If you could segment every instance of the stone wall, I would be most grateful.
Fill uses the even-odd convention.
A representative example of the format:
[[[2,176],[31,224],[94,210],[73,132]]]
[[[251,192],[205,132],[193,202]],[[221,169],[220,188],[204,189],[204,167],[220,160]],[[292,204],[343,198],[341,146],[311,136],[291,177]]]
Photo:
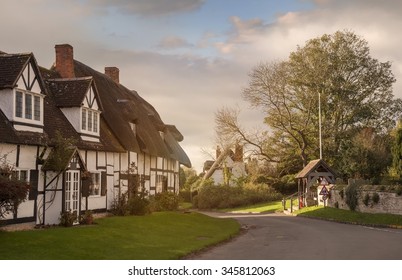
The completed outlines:
[[[357,186],[358,202],[357,206],[355,210],[359,212],[370,213],[385,213],[402,215],[402,186],[388,186],[366,185],[360,185],[362,186]],[[349,206],[346,203],[346,185],[342,186],[338,185],[331,188],[330,192],[330,196],[328,200],[328,207],[335,207],[342,209],[350,210]],[[378,195],[379,199],[377,203],[372,198]],[[366,201],[367,205],[364,205]]]

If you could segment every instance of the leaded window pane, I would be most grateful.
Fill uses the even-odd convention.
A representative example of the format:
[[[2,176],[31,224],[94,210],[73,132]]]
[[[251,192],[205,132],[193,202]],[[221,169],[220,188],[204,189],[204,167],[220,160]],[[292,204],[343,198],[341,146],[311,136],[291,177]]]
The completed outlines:
[[[28,119],[32,119],[32,95],[28,94],[25,94],[25,118]]]
[[[23,104],[23,93],[17,91],[16,94],[15,112],[16,117],[18,117],[22,118]]]

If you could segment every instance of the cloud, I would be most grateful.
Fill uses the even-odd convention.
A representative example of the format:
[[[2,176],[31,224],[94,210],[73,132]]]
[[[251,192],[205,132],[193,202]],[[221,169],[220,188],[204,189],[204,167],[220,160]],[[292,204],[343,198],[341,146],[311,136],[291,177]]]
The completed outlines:
[[[159,48],[166,49],[171,49],[186,48],[194,46],[188,42],[184,39],[180,37],[176,36],[168,36],[164,38],[163,38],[158,45]]]
[[[145,0],[88,0],[88,2],[92,7],[107,9],[111,8],[115,9],[119,12],[125,14],[145,16],[155,16],[170,15],[178,13],[190,12],[198,9],[204,4],[205,0],[151,0],[153,1]]]
[[[242,111],[240,121],[246,128],[261,125],[263,120],[261,113],[249,109],[249,105],[241,99],[241,92],[248,82],[247,73],[260,62],[287,59],[290,53],[310,39],[339,30],[350,29],[367,40],[373,57],[383,61],[391,61],[397,81],[394,87],[394,94],[402,98],[402,53],[400,49],[402,37],[398,36],[402,20],[399,14],[402,9],[402,1],[347,0],[315,0],[315,8],[304,11],[295,11],[278,14],[275,20],[260,18],[247,18],[235,13],[223,20],[229,21],[230,25],[224,32],[219,28],[200,31],[199,40],[193,32],[190,39],[169,25],[169,21],[175,21],[175,16],[165,20],[166,26],[156,31],[154,26],[163,21],[153,21],[151,27],[146,25],[149,17],[191,12],[201,8],[205,1],[191,0],[164,1],[92,0],[59,1],[51,0],[17,1],[12,0],[4,2],[0,11],[0,33],[2,37],[0,49],[7,52],[34,52],[39,64],[48,68],[54,62],[54,45],[58,43],[69,43],[74,46],[74,58],[103,73],[104,66],[116,66],[120,68],[120,80],[123,85],[138,91],[140,95],[154,106],[166,123],[175,125],[184,135],[183,146],[199,172],[205,159],[209,159],[201,150],[215,148],[214,113],[223,106],[239,106]],[[151,33],[153,41],[147,45],[140,41],[147,41]],[[142,17],[140,22],[133,20],[135,16]],[[134,17],[120,17],[124,13]],[[104,33],[98,29],[109,27]],[[175,50],[173,54],[163,50]],[[117,12],[119,19],[112,18]],[[106,34],[115,37],[102,37]],[[158,48],[151,48],[159,43]]]

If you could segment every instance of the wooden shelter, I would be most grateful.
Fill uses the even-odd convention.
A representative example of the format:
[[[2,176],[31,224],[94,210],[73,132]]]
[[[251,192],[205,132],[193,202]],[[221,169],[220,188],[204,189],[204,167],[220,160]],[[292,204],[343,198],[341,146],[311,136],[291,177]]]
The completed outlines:
[[[325,179],[328,184],[334,184],[336,179],[336,174],[332,168],[322,159],[318,159],[309,162],[296,176],[298,183],[298,188],[299,206],[301,207],[315,205],[317,202],[317,193],[314,187],[320,185]]]

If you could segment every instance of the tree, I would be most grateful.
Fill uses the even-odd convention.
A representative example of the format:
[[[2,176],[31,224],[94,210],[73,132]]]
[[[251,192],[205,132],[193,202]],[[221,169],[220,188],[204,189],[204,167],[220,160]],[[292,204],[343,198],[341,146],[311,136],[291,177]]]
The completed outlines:
[[[339,31],[330,35],[326,35],[307,41],[305,45],[292,52],[286,61],[263,63],[255,67],[249,75],[249,85],[242,91],[243,98],[255,108],[263,111],[266,115],[264,122],[269,129],[259,132],[259,140],[239,126],[234,112],[225,121],[223,109],[217,113],[218,128],[223,133],[229,133],[256,147],[260,155],[269,161],[274,162],[284,170],[288,167],[289,173],[306,165],[309,160],[318,158],[319,152],[318,98],[321,97],[322,118],[323,154],[325,160],[336,167],[340,157],[346,156],[341,153],[341,144],[353,138],[354,134],[366,128],[372,128],[380,135],[387,134],[401,115],[402,101],[393,97],[391,85],[395,82],[390,62],[381,62],[371,57],[367,41],[349,31]]]
[[[397,126],[394,131],[394,139],[392,147],[392,164],[391,175],[397,179],[401,179],[402,175],[402,125],[401,121],[399,121]]]
[[[354,136],[349,139],[345,139],[341,141],[340,152],[343,156],[340,160],[338,171],[345,179],[355,177],[353,178],[370,179],[374,183],[379,183],[382,176],[385,175],[392,161],[391,150],[391,137],[387,134],[377,134],[373,128],[365,128],[354,134]]]
[[[7,213],[12,212],[16,214],[19,204],[25,200],[26,200],[29,189],[28,183],[17,179],[13,177],[14,170],[13,166],[9,165],[6,160],[6,155],[2,155],[0,159],[0,218],[4,218]]]

